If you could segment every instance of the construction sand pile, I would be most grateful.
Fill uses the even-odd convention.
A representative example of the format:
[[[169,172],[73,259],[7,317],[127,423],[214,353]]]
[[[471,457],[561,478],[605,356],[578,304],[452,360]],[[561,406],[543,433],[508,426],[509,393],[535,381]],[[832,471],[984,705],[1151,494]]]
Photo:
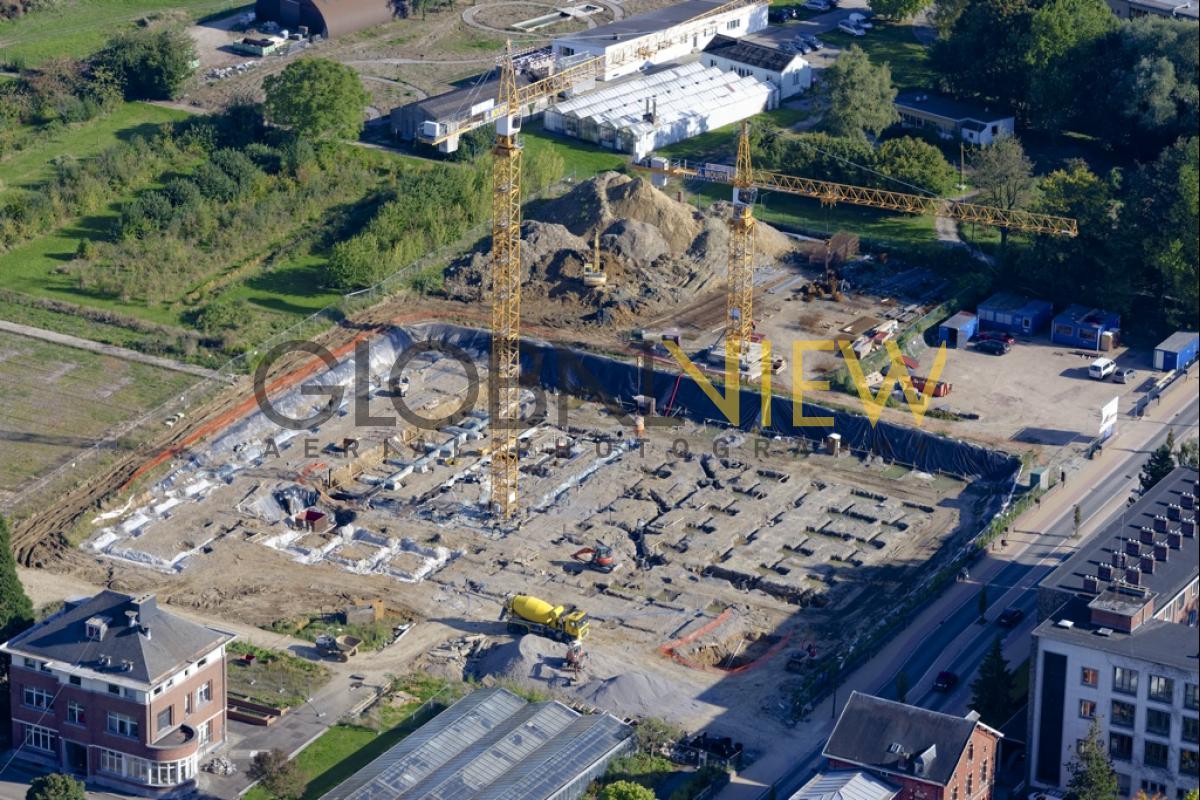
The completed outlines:
[[[671,198],[651,185],[649,180],[608,172],[579,185],[562,197],[533,207],[522,227],[522,278],[525,297],[537,301],[536,312],[548,319],[582,321],[603,325],[622,325],[643,312],[677,307],[723,285],[728,265],[730,203],[719,203],[704,212]],[[482,301],[490,282],[488,255],[478,251],[451,264],[446,273],[444,291],[451,298],[466,302]],[[759,264],[784,260],[795,251],[792,239],[762,223],[756,226],[756,251]],[[593,260],[593,236],[600,235],[601,260],[608,277],[607,287],[587,288],[583,282],[584,267]]]
[[[691,722],[712,714],[714,709],[705,703],[680,696],[675,683],[667,673],[643,668],[634,668],[627,660],[591,653],[577,683],[565,667],[566,645],[533,634],[512,639],[498,638],[468,666],[469,677],[479,680],[489,676],[496,680],[517,683],[568,698],[624,716],[664,716],[663,697],[673,697],[669,717],[682,722]]]

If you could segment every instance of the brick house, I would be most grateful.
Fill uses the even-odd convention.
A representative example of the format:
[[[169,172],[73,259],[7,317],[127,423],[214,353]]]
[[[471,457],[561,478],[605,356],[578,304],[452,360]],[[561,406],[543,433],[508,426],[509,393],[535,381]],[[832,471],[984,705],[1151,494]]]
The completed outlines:
[[[136,597],[105,590],[93,597],[67,603],[61,611],[1,645],[0,650],[11,658],[10,681],[13,741],[19,758],[40,766],[72,773],[125,792],[155,796],[193,788],[200,757],[223,744],[226,730],[226,680],[225,647],[234,635],[182,619],[159,608],[153,595]]]
[[[831,770],[855,770],[864,772],[897,787],[896,800],[991,800],[999,742],[1002,734],[979,721],[974,711],[962,718],[864,694],[854,691],[841,714],[823,752]]]

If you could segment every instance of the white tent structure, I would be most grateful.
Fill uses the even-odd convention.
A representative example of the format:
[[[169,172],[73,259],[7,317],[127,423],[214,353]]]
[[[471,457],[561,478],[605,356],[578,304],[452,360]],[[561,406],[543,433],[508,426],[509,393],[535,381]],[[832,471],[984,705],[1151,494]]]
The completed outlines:
[[[687,65],[646,76],[564,101],[546,111],[544,121],[547,130],[578,138],[642,158],[656,149],[752,116],[777,105],[778,90],[771,84],[694,62]]]

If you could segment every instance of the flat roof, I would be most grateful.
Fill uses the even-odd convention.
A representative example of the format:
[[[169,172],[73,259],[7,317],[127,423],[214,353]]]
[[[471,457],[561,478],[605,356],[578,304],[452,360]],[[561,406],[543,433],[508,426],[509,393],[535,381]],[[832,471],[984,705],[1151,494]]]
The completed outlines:
[[[580,41],[590,44],[620,42],[655,33],[687,22],[712,11],[726,4],[727,0],[685,0],[679,3],[632,16],[590,29],[585,30],[575,35],[570,34],[555,38],[555,43]]]
[[[1130,0],[1130,6],[1155,13],[1166,14],[1195,20],[1200,18],[1200,3],[1196,0],[1186,0],[1182,2],[1175,0]]]
[[[940,324],[940,327],[946,327],[958,329],[974,324],[977,318],[975,314],[965,311],[959,311]]]
[[[1164,350],[1174,352],[1181,350],[1193,342],[1200,337],[1200,333],[1194,332],[1180,331],[1172,334],[1155,348],[1157,350]]]
[[[607,714],[583,715],[558,702],[530,703],[507,690],[496,688],[476,691],[464,697],[323,796],[322,800],[540,800],[553,796],[597,764],[625,749],[632,735],[632,728]]]
[[[1043,579],[1041,586],[1092,598],[1098,595],[1086,591],[1083,582],[1085,577],[1097,577],[1101,564],[1113,564],[1115,557],[1125,553],[1129,539],[1139,543],[1143,528],[1152,528],[1156,517],[1165,517],[1168,531],[1180,532],[1182,520],[1189,519],[1195,524],[1196,508],[1179,510],[1179,520],[1170,520],[1168,506],[1180,504],[1183,493],[1196,494],[1197,470],[1189,467],[1177,467],[1124,512],[1111,524],[1084,543],[1075,554]],[[1168,551],[1168,560],[1155,562],[1153,573],[1139,575],[1139,585],[1157,596],[1159,602],[1170,600],[1200,575],[1200,547],[1197,535],[1180,537],[1181,549]],[[1153,545],[1139,544],[1140,553],[1152,555]],[[1167,533],[1155,532],[1155,541],[1160,543],[1166,540]],[[1115,568],[1114,580],[1124,575],[1124,568]],[[1136,566],[1137,558],[1127,557],[1128,567]],[[1107,581],[1099,581],[1100,589],[1107,589]]]
[[[978,304],[978,309],[999,312],[1032,311],[1043,311],[1052,309],[1052,304],[1048,301],[1032,298],[1012,292],[1001,291]]]
[[[1072,304],[1055,316],[1055,321],[1069,320],[1075,324],[1089,324],[1097,326],[1118,325],[1120,320],[1120,315],[1103,309],[1077,304]]]
[[[957,122],[975,120],[987,123],[1011,119],[1013,114],[975,105],[924,91],[905,91],[898,94],[894,102],[896,106],[922,112]]]
[[[1184,624],[1152,619],[1129,633],[1091,624],[1088,604],[1083,599],[1074,599],[1034,630],[1034,636],[1049,641],[1054,641],[1142,661],[1169,666],[1195,673],[1200,665],[1200,642],[1192,628]],[[1059,626],[1059,620],[1068,620],[1073,624],[1069,627]]]

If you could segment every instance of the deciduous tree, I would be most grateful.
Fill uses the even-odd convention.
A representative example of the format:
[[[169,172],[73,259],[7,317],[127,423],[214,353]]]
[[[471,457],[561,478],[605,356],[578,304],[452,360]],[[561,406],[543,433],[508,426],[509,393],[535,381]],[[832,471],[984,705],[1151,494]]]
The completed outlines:
[[[995,140],[992,144],[977,150],[971,160],[974,184],[980,188],[985,203],[1009,210],[1022,206],[1028,201],[1034,182],[1032,175],[1033,166],[1019,141],[1013,136],[1005,136]],[[1001,229],[1002,242],[1006,241],[1007,229]]]
[[[255,754],[247,773],[253,780],[257,780],[270,794],[279,800],[295,800],[302,796],[306,787],[307,779],[299,765],[294,761],[290,760],[285,752],[279,749],[274,749],[267,751],[260,751]]]
[[[870,8],[877,14],[883,17],[898,20],[907,19],[928,8],[932,5],[933,0],[870,0]]]
[[[834,64],[825,71],[820,91],[827,104],[823,126],[830,133],[836,136],[863,136],[867,133],[877,135],[900,119],[893,104],[897,92],[892,83],[890,68],[887,64],[874,65],[860,47],[853,45],[844,51]]]
[[[955,183],[955,171],[939,148],[923,140],[912,137],[902,137],[884,141],[876,151],[876,170],[913,188],[940,195],[949,191]]]
[[[194,43],[186,33],[172,29],[140,30],[117,35],[92,58],[92,68],[112,77],[122,88],[127,100],[158,100],[175,98],[192,71],[196,56]]]
[[[352,68],[326,58],[306,58],[289,64],[280,74],[267,77],[264,81],[266,95],[265,110],[269,121],[290,128],[302,137],[314,140],[357,138],[363,127],[364,109],[369,99],[356,72]]]
[[[70,775],[59,773],[50,773],[33,779],[26,793],[26,800],[86,800],[86,794],[84,784]]]
[[[654,800],[655,796],[654,792],[650,789],[634,782],[622,780],[606,785],[600,794],[600,800]]]

